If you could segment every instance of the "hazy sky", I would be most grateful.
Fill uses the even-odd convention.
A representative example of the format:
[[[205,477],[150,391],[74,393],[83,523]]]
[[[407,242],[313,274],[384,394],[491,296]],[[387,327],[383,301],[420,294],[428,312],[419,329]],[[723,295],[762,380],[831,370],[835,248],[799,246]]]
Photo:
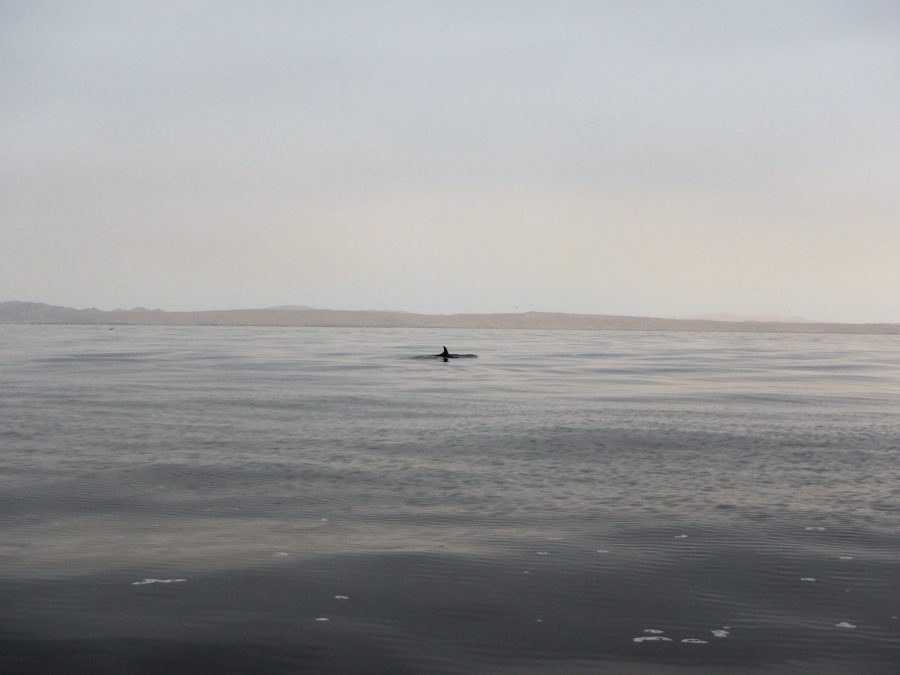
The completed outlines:
[[[302,304],[328,308],[495,312],[536,310],[676,316],[722,311],[849,321],[900,321],[900,1],[859,0],[437,1],[82,1],[0,0],[0,300],[29,300],[76,306],[206,309]]]

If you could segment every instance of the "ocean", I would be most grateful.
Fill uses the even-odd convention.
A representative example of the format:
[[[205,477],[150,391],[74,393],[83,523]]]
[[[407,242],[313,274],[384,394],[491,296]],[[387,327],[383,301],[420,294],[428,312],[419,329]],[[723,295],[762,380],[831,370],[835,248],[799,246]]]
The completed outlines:
[[[897,336],[482,330],[89,326],[1,326],[0,331],[0,672],[13,674],[250,673],[593,673],[670,675],[675,673],[896,675],[900,670],[900,347]],[[445,346],[474,359],[418,359]]]

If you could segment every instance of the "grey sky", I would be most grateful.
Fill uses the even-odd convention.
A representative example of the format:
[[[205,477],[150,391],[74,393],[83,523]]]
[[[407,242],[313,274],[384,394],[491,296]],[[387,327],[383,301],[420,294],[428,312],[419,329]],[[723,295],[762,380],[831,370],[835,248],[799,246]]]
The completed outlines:
[[[426,2],[51,2],[0,0],[0,300],[23,299],[78,306],[202,309],[301,304],[344,309],[399,309],[425,312],[550,310],[621,314],[690,315],[720,311],[852,321],[900,321],[900,3],[877,1]]]

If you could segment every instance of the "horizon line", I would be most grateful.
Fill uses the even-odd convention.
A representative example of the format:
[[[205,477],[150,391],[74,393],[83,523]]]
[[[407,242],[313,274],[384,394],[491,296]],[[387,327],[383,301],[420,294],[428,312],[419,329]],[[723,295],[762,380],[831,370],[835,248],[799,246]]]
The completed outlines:
[[[95,306],[77,307],[34,301],[10,300],[0,300],[0,305],[29,305],[48,308],[82,312],[119,313],[140,313],[191,314],[225,312],[305,312],[310,311],[327,312],[400,314],[441,317],[464,316],[512,316],[532,314],[559,315],[578,317],[609,317],[656,320],[725,323],[807,324],[868,325],[897,325],[900,321],[838,321],[811,319],[790,314],[784,315],[746,315],[734,312],[707,312],[702,314],[682,316],[643,314],[618,314],[598,312],[581,312],[550,310],[524,310],[481,312],[474,311],[426,312],[397,309],[335,309],[296,304],[284,304],[261,307],[237,307],[229,308],[173,310],[158,308],[149,308],[141,305],[103,309]]]

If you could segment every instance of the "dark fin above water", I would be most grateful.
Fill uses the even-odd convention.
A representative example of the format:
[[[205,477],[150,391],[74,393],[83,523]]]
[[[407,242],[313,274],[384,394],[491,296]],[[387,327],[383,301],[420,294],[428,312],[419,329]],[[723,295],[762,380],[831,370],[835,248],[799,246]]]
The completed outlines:
[[[421,356],[411,357],[418,359],[441,359],[446,362],[450,359],[465,358],[477,358],[477,354],[456,354],[450,353],[446,346],[443,346],[443,350],[441,353]]]

